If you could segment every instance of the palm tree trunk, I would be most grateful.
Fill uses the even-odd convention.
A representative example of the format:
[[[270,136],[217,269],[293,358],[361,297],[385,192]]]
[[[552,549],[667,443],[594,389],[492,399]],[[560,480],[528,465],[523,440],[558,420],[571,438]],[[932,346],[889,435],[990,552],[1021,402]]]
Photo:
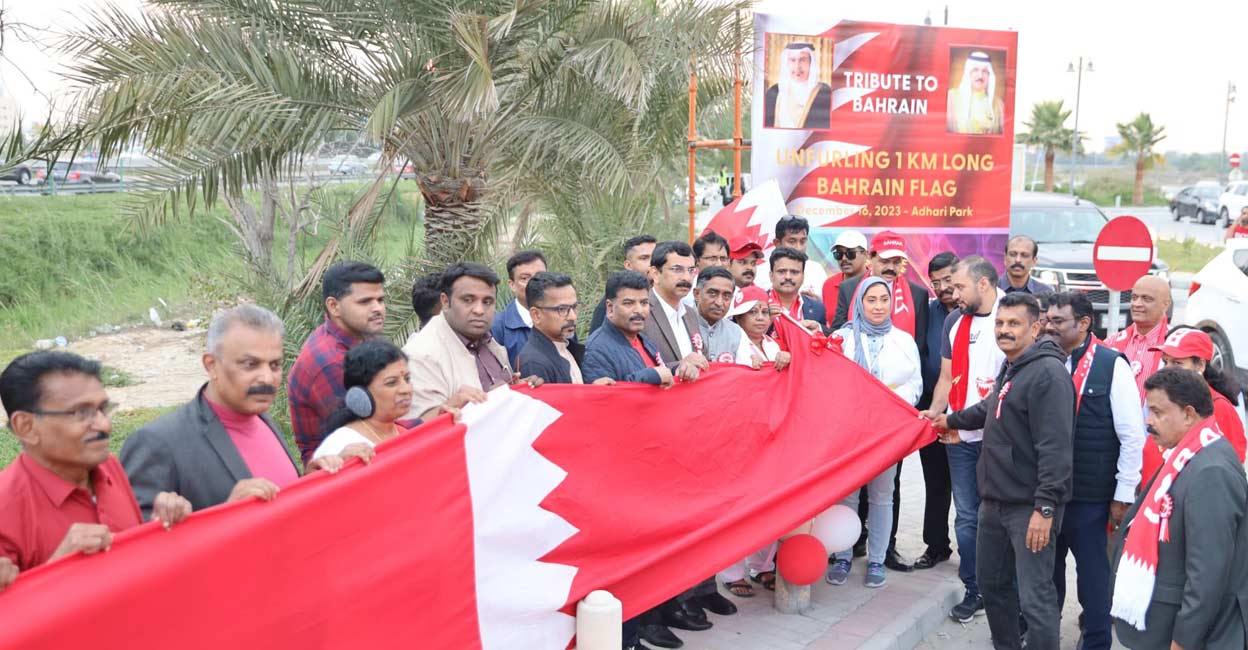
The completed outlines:
[[[1145,169],[1144,161],[1144,157],[1137,157],[1135,173],[1135,181],[1133,190],[1132,201],[1132,205],[1142,205],[1143,195],[1143,181]]]
[[[456,262],[465,260],[484,224],[485,216],[482,212],[481,200],[486,184],[483,171],[454,178],[434,174],[419,176],[418,181],[425,203],[424,259],[430,263],[432,270],[439,270]]]
[[[1046,148],[1044,160],[1044,177],[1045,191],[1049,192],[1053,191],[1054,183],[1055,150],[1051,148]]]

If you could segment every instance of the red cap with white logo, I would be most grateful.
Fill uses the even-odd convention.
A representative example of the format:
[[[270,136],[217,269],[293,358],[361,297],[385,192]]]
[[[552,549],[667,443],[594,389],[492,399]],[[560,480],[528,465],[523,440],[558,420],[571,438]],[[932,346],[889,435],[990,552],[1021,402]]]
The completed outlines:
[[[729,243],[729,255],[730,259],[739,260],[746,259],[756,254],[762,252],[762,246],[755,241],[744,236],[739,236],[733,238]]]
[[[904,240],[897,233],[885,230],[875,234],[871,241],[870,247],[870,251],[877,254],[883,258],[908,257],[905,250]]]
[[[1197,357],[1210,362],[1213,357],[1213,345],[1210,337],[1204,331],[1188,328],[1176,330],[1169,335],[1161,346],[1151,347],[1148,351],[1160,351],[1164,354],[1173,358],[1184,358]]]
[[[767,293],[762,289],[755,285],[750,285],[744,288],[738,288],[734,294],[733,301],[728,313],[728,317],[734,317],[749,312],[758,302],[767,303]]]

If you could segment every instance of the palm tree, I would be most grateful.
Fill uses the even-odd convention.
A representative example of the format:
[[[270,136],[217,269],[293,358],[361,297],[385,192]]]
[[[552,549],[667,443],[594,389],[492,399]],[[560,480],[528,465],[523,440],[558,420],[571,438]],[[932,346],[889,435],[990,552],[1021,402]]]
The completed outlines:
[[[160,165],[144,215],[159,219],[183,206],[223,199],[241,214],[245,187],[261,187],[267,201],[235,231],[256,250],[263,266],[281,198],[275,184],[309,169],[323,143],[344,141],[380,145],[383,164],[411,162],[424,204],[424,261],[435,267],[484,253],[513,204],[559,204],[551,198],[586,187],[616,195],[666,195],[665,174],[675,175],[684,150],[685,99],[691,61],[696,61],[703,103],[714,105],[730,92],[734,21],[742,5],[632,0],[152,0],[142,18],[107,9],[65,40],[63,48],[75,62],[68,75],[80,90],[69,120],[33,143],[8,144],[26,158],[97,148],[105,162],[139,142]],[[348,212],[358,226],[394,189],[380,175]],[[336,256],[336,239],[318,258],[301,285],[305,290],[319,282],[319,270]],[[301,205],[295,201],[285,209],[294,236]]]
[[[1166,137],[1164,133],[1165,127],[1154,124],[1149,114],[1142,112],[1129,122],[1116,124],[1121,141],[1113,147],[1107,150],[1108,154],[1115,156],[1133,155],[1135,159],[1135,179],[1132,197],[1132,205],[1140,205],[1143,201],[1143,182],[1145,171],[1160,163],[1164,163],[1164,157],[1153,148]]]
[[[1073,130],[1065,127],[1065,123],[1072,111],[1063,109],[1063,100],[1044,101],[1034,104],[1030,121],[1023,122],[1030,131],[1016,135],[1017,141],[1026,145],[1040,147],[1044,152],[1044,177],[1045,191],[1052,191],[1054,186],[1054,162],[1057,151],[1070,152]]]

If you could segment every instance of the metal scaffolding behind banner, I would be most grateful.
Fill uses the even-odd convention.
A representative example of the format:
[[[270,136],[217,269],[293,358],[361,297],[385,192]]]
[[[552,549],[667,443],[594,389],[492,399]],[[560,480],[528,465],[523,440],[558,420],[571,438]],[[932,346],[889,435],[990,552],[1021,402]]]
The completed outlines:
[[[687,145],[688,149],[688,237],[691,244],[697,236],[695,223],[696,207],[696,154],[698,149],[733,149],[733,161],[732,198],[739,198],[742,193],[742,182],[741,161],[742,151],[750,148],[750,141],[743,138],[742,119],[742,101],[743,81],[740,13],[737,12],[734,35],[737,46],[734,62],[733,107],[733,135],[731,139],[705,140],[698,138],[696,126],[697,114],[697,82],[696,59],[691,59],[690,64],[688,129]]]

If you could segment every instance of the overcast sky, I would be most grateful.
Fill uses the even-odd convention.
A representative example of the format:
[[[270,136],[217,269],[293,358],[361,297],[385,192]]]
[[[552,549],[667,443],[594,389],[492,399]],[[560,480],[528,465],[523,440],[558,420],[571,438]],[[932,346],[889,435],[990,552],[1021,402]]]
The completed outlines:
[[[1231,108],[1228,151],[1248,150],[1248,8],[1238,2],[1191,0],[1181,3],[1147,3],[1095,0],[1056,0],[1022,3],[999,0],[957,0],[947,3],[909,0],[863,3],[833,2],[829,0],[775,0],[762,6],[769,8],[779,5],[790,11],[843,11],[840,18],[921,24],[929,10],[934,25],[940,25],[947,5],[951,27],[1019,30],[1019,52],[1016,129],[1021,130],[1034,102],[1061,98],[1074,107],[1076,79],[1066,66],[1081,55],[1093,62],[1095,72],[1084,75],[1079,127],[1089,135],[1088,150],[1102,150],[1106,136],[1115,135],[1114,122],[1128,120],[1140,111],[1150,112],[1155,122],[1165,126],[1168,137],[1161,145],[1162,150],[1220,152],[1227,83],[1232,81],[1242,92]],[[28,121],[46,113],[47,103],[40,94],[56,97],[63,90],[49,46],[57,32],[67,30],[91,9],[105,6],[100,0],[41,0],[22,2],[0,0],[4,5],[5,39],[0,79],[7,93],[15,98]],[[15,32],[15,23],[45,41],[41,44],[23,42]],[[117,4],[133,10],[140,6],[139,0],[117,0]],[[35,87],[18,71],[19,66]]]

